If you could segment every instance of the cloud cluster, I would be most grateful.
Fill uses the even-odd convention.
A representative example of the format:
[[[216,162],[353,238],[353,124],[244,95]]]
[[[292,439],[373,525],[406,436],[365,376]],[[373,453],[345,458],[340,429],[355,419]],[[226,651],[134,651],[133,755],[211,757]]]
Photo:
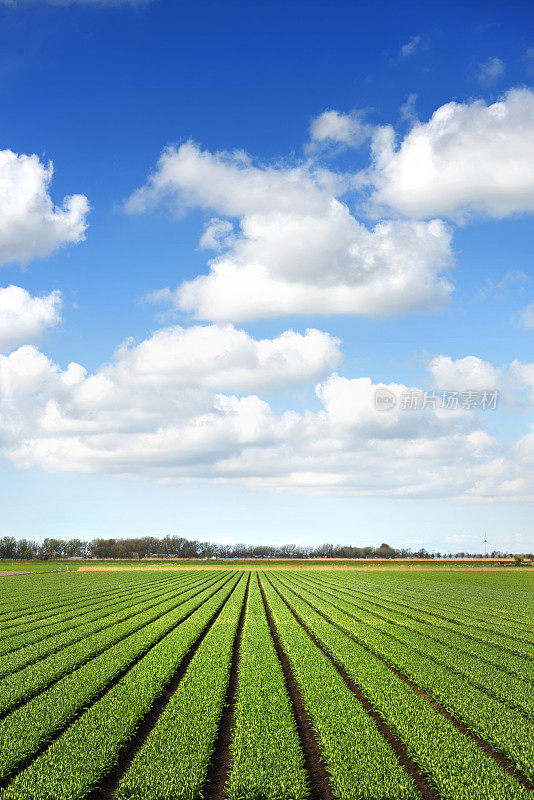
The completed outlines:
[[[286,331],[276,338],[256,340],[244,331],[233,326],[208,325],[185,328],[178,326],[163,328],[137,345],[129,341],[119,348],[115,362],[109,367],[101,371],[113,384],[134,381],[138,384],[153,387],[206,388],[224,391],[275,391],[293,384],[313,382],[327,375],[341,363],[341,354],[338,340],[326,333],[313,329],[307,329],[304,335],[291,331]]]
[[[0,450],[17,468],[39,467],[48,471],[108,474],[171,483],[190,481],[221,481],[254,487],[333,495],[452,498],[481,502],[534,499],[534,435],[529,434],[510,447],[504,447],[484,429],[484,421],[471,411],[436,408],[404,410],[400,403],[385,413],[375,408],[376,389],[387,389],[397,397],[418,387],[373,382],[370,377],[346,378],[333,371],[340,363],[339,342],[321,331],[309,330],[303,335],[289,330],[274,339],[259,340],[232,326],[165,327],[138,344],[128,341],[118,348],[112,361],[91,374],[74,362],[63,370],[31,344],[0,357]],[[455,361],[441,354],[429,362],[429,372],[438,388],[497,388],[510,380],[534,390],[534,364],[514,364],[499,369],[472,356]],[[292,385],[303,387],[314,384],[318,408],[277,412],[264,395]]]
[[[23,263],[35,258],[47,257],[59,247],[80,242],[85,238],[86,220],[89,208],[87,198],[83,195],[66,196],[60,206],[54,205],[49,192],[53,171],[52,164],[44,165],[36,155],[19,155],[9,150],[0,150],[0,263],[17,262]]]
[[[0,288],[0,352],[10,350],[22,344],[36,341],[41,338],[46,328],[59,324],[62,303],[60,293],[56,291],[40,297],[33,296],[21,287],[12,285],[5,288]]]
[[[373,402],[377,386],[368,378],[347,379],[333,373],[315,386],[320,409],[276,413],[261,396],[246,391],[277,388],[282,380],[307,382],[328,371],[339,358],[336,342],[316,330],[300,336],[289,331],[274,340],[255,341],[239,330],[210,328],[174,329],[159,331],[143,343],[121,347],[112,362],[89,376],[83,366],[73,363],[64,371],[33,346],[26,345],[0,359],[0,448],[18,468],[38,466],[46,470],[92,472],[169,482],[189,480],[223,480],[246,485],[311,492],[408,497],[464,494],[472,489],[474,476],[485,474],[498,446],[466,411],[448,412],[437,410],[376,412]],[[388,388],[398,394],[407,387],[390,383]]]
[[[455,360],[446,355],[439,355],[432,358],[429,363],[428,368],[437,389],[444,390],[454,390],[461,391],[471,389],[477,391],[501,389],[503,381],[503,374],[501,369],[495,367],[490,363],[474,356],[469,356]]]
[[[344,113],[333,110],[327,110],[312,120],[310,127],[310,143],[307,148],[308,152],[312,152],[319,147],[331,145],[341,145],[349,147],[358,147],[371,136],[374,127],[364,121],[363,112],[353,111],[349,113]]]
[[[446,303],[452,290],[447,274],[452,263],[450,227],[434,215],[458,219],[477,212],[497,217],[534,209],[534,92],[513,89],[497,103],[451,103],[437,110],[427,123],[416,122],[397,148],[393,129],[383,126],[372,131],[373,166],[362,176],[321,168],[319,158],[300,163],[259,164],[244,152],[211,153],[190,142],[166,149],[148,180],[125,204],[130,213],[143,213],[163,204],[179,215],[192,208],[208,212],[200,247],[212,251],[208,273],[154,296],[213,324],[162,328],[140,343],[125,341],[108,364],[90,374],[77,362],[63,369],[33,345],[46,328],[58,323],[62,302],[57,292],[37,299],[16,286],[0,290],[0,398],[0,451],[20,468],[102,473],[171,483],[191,480],[235,482],[244,485],[319,493],[399,497],[453,497],[480,501],[534,499],[534,434],[527,434],[511,447],[502,445],[486,431],[483,417],[465,409],[376,410],[376,389],[387,389],[397,397],[411,386],[375,383],[370,377],[347,378],[337,374],[342,359],[339,340],[320,330],[287,331],[274,338],[257,339],[234,325],[245,321],[294,314],[362,314],[375,316],[434,310]],[[75,195],[56,208],[48,192],[53,171],[36,158],[2,151],[0,163],[0,261],[24,261],[83,238],[88,208],[86,197]],[[439,354],[430,360],[427,369],[436,389],[502,390],[506,404],[534,405],[534,364],[493,365],[472,355],[457,360]],[[310,155],[323,153],[324,146],[358,146],[370,132],[359,115],[327,110],[312,122]],[[356,217],[350,193],[370,186],[370,207],[386,209],[388,215],[370,226]],[[292,387],[302,396],[315,384],[315,399],[308,409],[278,411],[279,399],[270,394]],[[405,58],[421,43],[415,39],[406,45]],[[403,113],[412,121],[414,95]],[[523,323],[530,325],[531,307],[523,311]]]
[[[534,363],[526,363],[516,360],[498,367],[487,361],[473,355],[462,358],[454,359],[444,355],[437,355],[428,362],[428,370],[437,389],[462,391],[466,390],[483,391],[499,390],[503,404],[515,409],[521,407],[525,410],[533,411],[534,405]]]
[[[480,82],[488,84],[493,82],[502,76],[505,71],[505,66],[502,60],[497,57],[491,57],[487,61],[480,63],[477,77]]]
[[[517,213],[534,211],[534,91],[527,89],[512,89],[500,100],[490,105],[478,100],[468,103],[451,102],[437,109],[428,122],[415,124],[396,148],[394,128],[386,126],[376,130],[373,139],[373,166],[367,176],[373,188],[372,201],[375,207],[388,209],[390,213],[416,218],[443,216],[456,218],[475,213],[501,218]]]
[[[307,167],[256,166],[246,154],[208,153],[192,142],[165,151],[146,185],[133,194],[126,204],[130,212],[144,212],[163,202],[179,211],[189,207],[199,207],[238,220],[238,224],[214,218],[202,238],[202,245],[214,247],[220,252],[210,263],[210,272],[164,294],[182,310],[191,312],[199,319],[236,322],[292,314],[354,314],[383,315],[433,310],[447,302],[452,286],[444,275],[451,263],[450,232],[442,222],[384,220],[370,230],[352,215],[347,205],[339,199],[347,189],[345,177]]]

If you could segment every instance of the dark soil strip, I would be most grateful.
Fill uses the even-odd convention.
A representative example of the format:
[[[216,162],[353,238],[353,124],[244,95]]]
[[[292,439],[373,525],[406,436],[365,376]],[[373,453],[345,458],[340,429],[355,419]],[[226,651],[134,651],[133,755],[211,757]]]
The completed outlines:
[[[413,690],[417,694],[423,698],[439,713],[451,722],[458,730],[477,744],[484,753],[496,761],[502,769],[530,791],[534,791],[534,783],[515,766],[512,761],[484,739],[473,731],[464,723],[449,712],[436,700],[402,672],[353,635],[349,633],[334,621],[329,618],[318,609],[313,606],[290,587],[286,587],[300,599],[305,602],[328,623],[339,630],[346,636],[380,661]]]
[[[273,617],[266,598],[263,587],[259,578],[260,588],[270,631],[279,661],[282,668],[287,693],[291,701],[299,739],[304,758],[304,762],[310,788],[309,800],[336,800],[331,787],[328,772],[324,761],[298,685],[293,673],[289,660],[281,644]]]
[[[217,735],[214,743],[214,747],[202,792],[203,800],[224,800],[226,793],[226,788],[230,770],[231,756],[230,750],[234,723],[239,673],[239,655],[251,577],[251,573],[249,573],[246,590],[233,645],[229,677],[222,714],[219,723]]]
[[[145,650],[134,659],[89,701],[58,730],[44,741],[39,748],[18,764],[11,774],[0,779],[0,790],[6,788],[17,775],[29,766],[48,749],[51,744],[55,741],[86,712],[89,708],[95,704],[109,691],[140,661],[164,638],[170,634],[201,607],[197,607],[188,613],[183,619],[167,632],[162,634]],[[236,575],[233,573],[224,583],[218,586],[214,591],[204,602],[208,600]],[[208,623],[210,628],[219,612]],[[202,639],[207,632],[206,628],[201,634]]]
[[[87,800],[109,800],[113,798],[120,781],[130,766],[138,752],[143,746],[178,687],[199,647],[238,585],[239,579],[223,604],[212,616],[197,639],[183,658],[167,686],[162,691],[148,712],[140,722],[135,735],[118,751],[116,764],[103,778],[95,789],[87,796]]]
[[[42,686],[26,696],[15,704],[4,711],[0,712],[0,722],[10,714],[36,697],[51,688],[57,683],[68,675],[76,671],[104,653],[108,649],[115,646],[125,639],[139,631],[145,625],[142,625],[137,628],[129,632],[119,640],[110,645],[102,651],[96,653],[87,658],[87,660],[75,666],[74,668],[58,677],[53,679],[48,683]],[[194,600],[198,595],[210,587],[200,588],[192,597],[187,600],[183,601],[162,614],[151,622],[154,622],[190,600]],[[224,585],[224,583],[217,585],[216,589],[209,597],[210,597]],[[179,624],[184,621],[194,612],[190,611],[187,615]],[[158,639],[158,643],[163,636],[168,634],[162,634]],[[126,669],[130,669],[133,664]],[[227,578],[226,582],[231,578]],[[150,648],[155,645],[150,645]],[[10,675],[15,674],[10,672]],[[121,673],[121,676],[126,673]]]
[[[310,630],[306,624],[273,584],[269,581],[279,596],[291,612],[295,619],[322,653],[328,658],[342,678],[346,685],[355,696],[375,723],[379,731],[394,752],[399,762],[412,779],[424,800],[440,800],[440,794],[431,784],[418,765],[408,754],[404,746],[383,718],[344,669],[324,647],[314,634]]]

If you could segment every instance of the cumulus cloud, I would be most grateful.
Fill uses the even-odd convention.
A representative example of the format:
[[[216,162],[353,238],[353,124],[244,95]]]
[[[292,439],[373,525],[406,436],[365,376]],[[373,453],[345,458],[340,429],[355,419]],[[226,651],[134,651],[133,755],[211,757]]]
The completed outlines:
[[[374,127],[364,121],[363,113],[355,110],[349,113],[342,113],[335,110],[327,110],[312,120],[310,127],[310,143],[307,151],[312,151],[320,146],[336,144],[351,147],[359,147],[372,133]]]
[[[376,131],[373,138],[373,167],[366,176],[373,188],[372,203],[377,207],[414,218],[429,218],[437,215],[456,218],[475,213],[499,218],[518,213],[534,211],[534,91],[527,89],[512,89],[497,102],[489,105],[480,100],[467,103],[452,102],[438,108],[428,122],[417,123],[396,147],[394,129],[386,125]]]
[[[477,76],[480,82],[488,84],[493,82],[504,75],[505,70],[505,66],[502,60],[497,57],[492,57],[479,65]]]
[[[436,388],[443,390],[493,390],[502,388],[503,380],[503,371],[490,363],[475,356],[469,356],[455,360],[446,355],[438,355],[431,359],[428,365],[429,371],[433,378]]]
[[[28,342],[34,342],[42,336],[46,328],[56,325],[62,320],[60,315],[62,303],[60,293],[56,291],[43,296],[33,296],[21,287],[12,285],[5,288],[0,288],[0,351],[6,351]]]
[[[427,367],[436,388],[442,390],[465,391],[491,391],[496,390],[500,392],[502,402],[511,408],[532,411],[534,404],[534,363],[530,362],[525,363],[516,359],[510,363],[497,366],[487,361],[472,355],[457,359],[442,355],[438,355],[429,360]]]
[[[273,391],[293,383],[305,383],[318,380],[338,366],[341,360],[338,340],[326,333],[313,329],[307,329],[304,335],[289,330],[274,339],[255,340],[244,331],[231,326],[208,325],[183,328],[178,326],[163,328],[139,344],[127,342],[119,349],[114,363],[102,372],[112,383],[137,381],[141,385],[207,388],[231,391]]]
[[[374,410],[375,389],[385,387],[366,378],[346,379],[334,373],[317,384],[316,391],[321,407],[316,411],[276,413],[260,395],[216,391],[213,385],[242,388],[264,386],[270,373],[270,386],[278,384],[280,370],[290,379],[303,380],[319,372],[314,338],[327,335],[312,331],[301,337],[290,332],[268,343],[250,341],[242,332],[228,331],[222,345],[210,334],[201,347],[195,338],[203,332],[173,329],[157,333],[141,345],[121,347],[113,361],[90,376],[81,365],[72,363],[64,371],[33,346],[24,346],[0,359],[0,449],[19,469],[37,466],[49,471],[88,472],[150,479],[166,483],[193,480],[220,481],[313,493],[396,496],[400,497],[461,495],[469,492],[477,478],[485,475],[499,445],[478,426],[469,412],[403,411],[397,408],[385,414]],[[326,342],[326,352],[321,369],[337,359],[334,344]],[[398,393],[407,387],[390,383],[387,388]],[[296,351],[309,354],[297,359]]]
[[[419,388],[396,383],[376,383],[369,377],[348,378],[331,371],[341,359],[337,340],[315,329],[301,334],[289,331],[271,340],[256,340],[232,326],[195,326],[186,330],[177,326],[160,330],[141,343],[125,342],[111,361],[92,374],[76,362],[63,369],[31,344],[0,357],[0,452],[19,469],[37,467],[50,471],[106,474],[171,483],[194,481],[220,482],[313,494],[434,498],[445,497],[480,502],[534,500],[534,435],[528,434],[511,447],[502,445],[486,431],[471,410],[434,408],[406,411],[399,402],[386,413],[375,409],[376,390],[389,391],[396,397]],[[277,412],[261,394],[292,384],[316,382],[316,408]],[[454,367],[462,378],[483,377],[489,365],[467,358],[456,364],[442,355],[433,365],[434,375],[448,380]],[[508,370],[534,386],[534,365],[513,365]]]
[[[53,172],[52,164],[44,165],[36,155],[19,155],[9,150],[1,150],[0,155],[0,263],[17,262],[26,262],[34,258],[45,258],[61,246],[80,242],[85,238],[86,220],[89,208],[87,198],[83,195],[72,195],[64,198],[60,206],[55,205],[49,193]]]
[[[181,310],[190,311],[199,319],[242,321],[297,313],[382,315],[433,310],[447,302],[452,288],[444,274],[451,264],[451,233],[441,221],[382,221],[370,230],[355,218],[340,197],[347,191],[347,177],[309,167],[257,166],[244,153],[212,153],[204,151],[192,142],[165,150],[147,184],[132,195],[125,206],[129,212],[143,212],[165,202],[178,211],[196,206],[238,220],[238,227],[216,217],[208,225],[201,244],[222,251],[210,263],[210,273],[183,284],[174,292],[164,292]]]

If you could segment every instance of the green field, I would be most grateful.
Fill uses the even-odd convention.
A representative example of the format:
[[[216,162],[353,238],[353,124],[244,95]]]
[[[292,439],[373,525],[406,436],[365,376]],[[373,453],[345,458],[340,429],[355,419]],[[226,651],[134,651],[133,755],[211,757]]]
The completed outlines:
[[[534,573],[529,570],[388,571],[237,568],[233,570],[74,571],[3,578],[0,588],[0,800],[64,800],[110,798],[121,800],[302,800],[440,800],[517,800],[534,797]]]
[[[80,570],[149,569],[153,568],[166,569],[261,569],[360,569],[378,568],[387,569],[457,569],[464,568],[481,569],[511,567],[517,568],[512,559],[408,559],[336,559],[233,559],[223,560],[173,559],[153,559],[131,560],[122,559],[26,560],[0,560],[0,572],[20,571],[37,572],[52,572],[60,570],[76,571]]]

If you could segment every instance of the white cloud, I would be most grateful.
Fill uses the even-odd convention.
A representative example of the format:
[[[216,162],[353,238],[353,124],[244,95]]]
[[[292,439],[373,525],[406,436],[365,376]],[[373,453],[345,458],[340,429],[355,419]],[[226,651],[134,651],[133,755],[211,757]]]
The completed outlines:
[[[505,405],[513,409],[521,408],[531,411],[534,406],[534,363],[530,362],[525,363],[516,360],[498,367],[489,362],[472,355],[456,360],[444,355],[437,355],[428,362],[427,367],[436,388],[440,390],[467,391],[498,390]]]
[[[363,113],[359,111],[353,111],[349,113],[342,113],[335,110],[327,110],[312,120],[310,127],[310,140],[309,151],[320,146],[336,144],[351,147],[359,147],[372,133],[374,127],[363,121]]]
[[[443,390],[454,390],[458,391],[471,390],[493,390],[502,388],[503,376],[502,370],[494,367],[491,363],[474,356],[469,356],[454,360],[448,356],[438,355],[430,360],[428,368],[433,378],[436,388]]]
[[[26,262],[34,258],[44,258],[63,245],[82,242],[87,225],[86,218],[89,208],[87,198],[83,195],[73,195],[64,198],[61,206],[54,205],[49,193],[53,170],[52,164],[44,165],[36,155],[19,155],[9,150],[1,150],[0,155],[0,263],[17,262]]]
[[[477,77],[480,82],[489,84],[493,82],[504,75],[505,70],[505,66],[502,60],[497,57],[493,57],[482,63],[479,66]]]
[[[452,102],[437,109],[427,123],[416,123],[397,148],[393,129],[387,126],[377,130],[373,138],[373,166],[367,177],[374,188],[372,204],[414,218],[428,218],[438,215],[458,218],[466,214],[477,213],[499,218],[518,213],[534,211],[534,91],[527,89],[512,89],[498,102],[488,105],[479,100],[464,104]]]
[[[305,383],[318,380],[338,366],[341,360],[338,340],[326,333],[313,329],[307,329],[304,335],[289,330],[274,339],[255,340],[244,331],[231,326],[208,325],[183,328],[178,326],[161,329],[138,345],[128,342],[118,350],[116,362],[100,373],[113,382],[132,382],[153,387],[190,387],[237,391],[273,391],[293,383]]]
[[[422,39],[421,35],[417,35],[411,37],[408,42],[403,45],[400,50],[400,55],[402,58],[406,58],[412,55],[417,50],[421,43]]]
[[[417,116],[415,108],[418,97],[417,93],[410,93],[407,98],[405,102],[400,109],[400,114],[402,119],[411,123],[417,122]]]
[[[382,315],[433,310],[447,302],[452,287],[443,275],[451,263],[450,232],[438,219],[430,222],[383,221],[370,230],[358,221],[339,198],[348,186],[347,177],[306,167],[257,167],[245,154],[211,154],[191,142],[165,151],[146,185],[133,194],[126,206],[130,212],[144,212],[165,201],[178,211],[196,206],[240,220],[237,230],[217,217],[208,226],[201,243],[224,251],[210,262],[210,273],[183,284],[172,294],[168,289],[161,297],[172,298],[179,309],[193,312],[198,319],[242,321],[297,313]]]
[[[399,397],[406,385],[374,383],[369,377],[347,378],[331,373],[315,386],[320,409],[278,412],[254,392],[279,388],[282,382],[306,382],[329,370],[340,359],[337,342],[318,330],[301,335],[289,331],[272,340],[254,340],[241,330],[211,327],[165,328],[138,345],[127,343],[118,350],[113,361],[90,375],[80,364],[71,363],[65,371],[30,344],[0,358],[0,451],[19,469],[38,467],[49,471],[95,473],[172,483],[191,481],[221,482],[313,494],[464,499],[476,502],[534,500],[534,435],[528,434],[510,447],[502,446],[486,432],[470,411],[437,409],[406,411],[398,406],[386,413],[374,410],[375,391],[384,387]],[[463,360],[457,367],[463,375],[482,372],[480,363]],[[452,366],[441,358],[442,372]]]
[[[520,313],[520,317],[523,324],[526,329],[534,329],[534,302],[523,309]]]
[[[19,469],[37,466],[50,471],[103,473],[168,482],[203,480],[327,494],[382,495],[402,497],[458,495],[470,490],[474,480],[493,458],[497,443],[479,429],[467,412],[404,412],[398,409],[384,415],[374,410],[374,393],[377,387],[369,378],[347,379],[334,374],[317,386],[317,395],[323,407],[318,411],[276,413],[257,395],[222,394],[210,388],[211,372],[219,350],[208,345],[199,366],[193,363],[197,345],[185,340],[175,364],[175,349],[155,337],[137,348],[120,351],[113,363],[90,375],[77,363],[63,371],[31,345],[0,358],[0,448]],[[220,385],[242,385],[264,382],[265,360],[270,361],[273,352],[291,349],[274,341],[262,358],[260,343],[255,344],[255,364],[248,365],[249,354],[241,353],[243,342],[228,346],[218,373]],[[302,366],[290,365],[285,373],[302,377]],[[403,391],[402,385],[390,385],[390,390]],[[275,380],[273,363],[267,369]],[[162,358],[153,358],[154,347]]]
[[[59,324],[61,320],[61,294],[56,291],[40,297],[31,296],[28,292],[20,287],[11,285],[5,288],[0,288],[0,351],[6,351],[25,343],[34,342],[42,336],[46,328]]]

